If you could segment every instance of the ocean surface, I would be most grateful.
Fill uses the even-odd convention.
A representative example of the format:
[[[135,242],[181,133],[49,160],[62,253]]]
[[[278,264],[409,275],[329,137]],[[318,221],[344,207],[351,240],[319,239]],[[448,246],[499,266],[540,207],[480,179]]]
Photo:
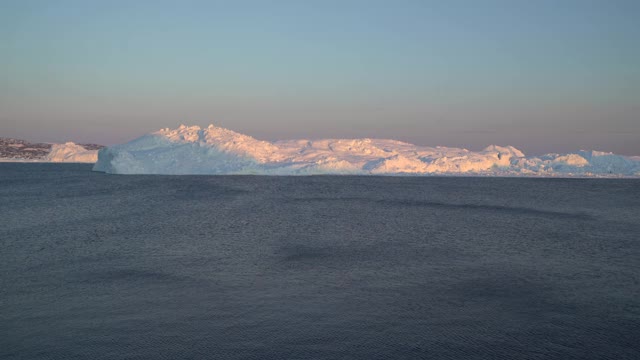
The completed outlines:
[[[326,176],[304,177],[218,176],[120,176],[91,172],[91,165],[61,164],[4,164],[0,164],[0,359],[617,359],[640,359],[640,180]]]

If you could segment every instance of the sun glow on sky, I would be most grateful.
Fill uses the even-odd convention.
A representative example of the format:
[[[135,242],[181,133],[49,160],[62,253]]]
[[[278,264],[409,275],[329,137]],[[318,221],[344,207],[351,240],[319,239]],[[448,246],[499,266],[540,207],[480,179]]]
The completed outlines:
[[[392,138],[425,145],[457,146],[478,149],[490,144],[514,145],[528,152],[598,149],[633,155],[640,153],[640,1],[593,1],[589,0],[379,1],[39,1],[7,0],[0,2],[0,135],[39,141],[65,141],[119,143],[163,127],[174,127],[182,122],[205,125],[211,122],[267,140],[292,138],[353,137]]]

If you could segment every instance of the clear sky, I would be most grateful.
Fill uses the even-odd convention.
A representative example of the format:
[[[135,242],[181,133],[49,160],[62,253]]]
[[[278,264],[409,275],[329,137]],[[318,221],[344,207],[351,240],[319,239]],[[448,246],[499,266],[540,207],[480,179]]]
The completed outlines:
[[[531,154],[571,151],[584,147],[640,156],[640,0],[440,0],[333,1],[329,0],[126,1],[0,0],[0,135],[38,141],[119,143],[163,127],[175,127],[181,123],[204,125],[212,123],[267,140],[295,138],[348,137],[392,138],[425,145],[458,146],[476,150],[490,144],[513,145]]]

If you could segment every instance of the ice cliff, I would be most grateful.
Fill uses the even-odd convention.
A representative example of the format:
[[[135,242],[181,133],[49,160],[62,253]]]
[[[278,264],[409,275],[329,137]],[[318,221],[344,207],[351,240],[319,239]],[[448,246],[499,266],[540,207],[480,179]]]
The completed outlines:
[[[98,155],[98,150],[89,150],[82,146],[72,142],[68,142],[63,144],[52,144],[51,150],[45,157],[45,161],[52,162],[71,162],[92,163],[97,161]]]
[[[542,176],[640,176],[640,158],[595,151],[581,151],[569,154],[549,154],[542,156],[527,156],[515,147],[491,145],[478,152],[457,148],[419,146],[395,140],[375,139],[331,139],[315,140],[263,141],[226,129],[210,125],[206,128],[182,125],[176,129],[162,129],[124,144],[101,149],[93,170],[117,174],[245,174],[278,175],[345,174],[367,175],[371,174],[416,175],[444,174],[457,175]]]

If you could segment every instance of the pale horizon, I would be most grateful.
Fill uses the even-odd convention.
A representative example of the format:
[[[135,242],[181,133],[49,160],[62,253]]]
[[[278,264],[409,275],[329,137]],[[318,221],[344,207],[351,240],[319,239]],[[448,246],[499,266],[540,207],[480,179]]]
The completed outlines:
[[[511,1],[491,0],[480,3],[468,1],[342,1],[311,4],[284,0],[272,4],[256,1],[233,3],[213,1],[159,2],[9,1],[0,3],[0,136],[36,141],[118,144],[158,129],[185,123],[203,125],[211,123],[265,140],[305,138],[378,138],[402,140],[418,145],[458,147],[476,150],[491,144],[512,145],[530,154],[595,149],[625,155],[640,155],[640,26],[640,4],[636,1]]]

